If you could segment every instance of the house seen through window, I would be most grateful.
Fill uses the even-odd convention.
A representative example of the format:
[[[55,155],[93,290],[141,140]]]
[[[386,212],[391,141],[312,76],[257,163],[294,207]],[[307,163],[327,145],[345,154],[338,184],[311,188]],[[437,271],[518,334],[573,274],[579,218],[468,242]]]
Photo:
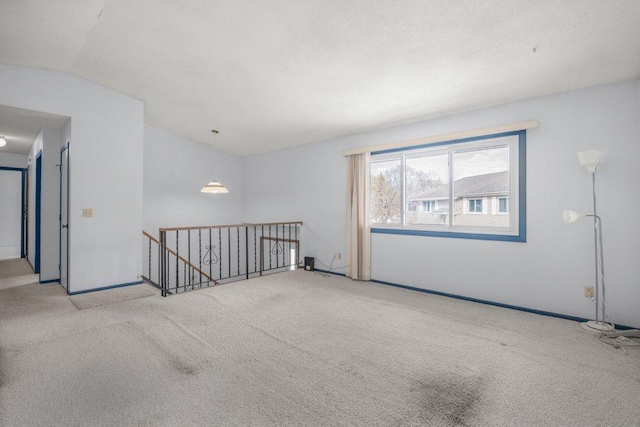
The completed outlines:
[[[521,192],[524,188],[524,182],[520,182],[520,168],[524,168],[524,131],[507,134],[428,145],[406,149],[394,149],[372,154],[370,166],[370,219],[374,232],[387,232],[395,234],[417,234],[445,236],[449,233],[464,233],[466,238],[474,234],[506,236],[518,236],[520,239],[504,239],[522,241],[524,229],[519,210]]]

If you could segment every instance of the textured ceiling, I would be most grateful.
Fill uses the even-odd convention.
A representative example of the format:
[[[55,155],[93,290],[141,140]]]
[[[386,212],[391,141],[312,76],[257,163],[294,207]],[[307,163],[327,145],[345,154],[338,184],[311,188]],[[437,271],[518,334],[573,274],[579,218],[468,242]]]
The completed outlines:
[[[0,62],[66,71],[145,101],[145,122],[238,155],[258,153],[465,110],[594,85],[640,77],[640,0],[470,0],[454,1],[436,0],[87,0],[0,0]],[[221,130],[215,141],[211,129]]]

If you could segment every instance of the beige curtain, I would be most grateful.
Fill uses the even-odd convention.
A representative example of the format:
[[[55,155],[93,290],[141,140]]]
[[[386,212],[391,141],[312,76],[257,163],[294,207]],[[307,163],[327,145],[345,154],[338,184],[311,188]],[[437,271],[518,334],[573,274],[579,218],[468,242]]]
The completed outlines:
[[[347,220],[347,261],[346,276],[356,280],[370,280],[371,261],[370,244],[370,231],[367,207],[367,196],[369,176],[368,168],[369,162],[369,152],[348,156],[348,197]]]

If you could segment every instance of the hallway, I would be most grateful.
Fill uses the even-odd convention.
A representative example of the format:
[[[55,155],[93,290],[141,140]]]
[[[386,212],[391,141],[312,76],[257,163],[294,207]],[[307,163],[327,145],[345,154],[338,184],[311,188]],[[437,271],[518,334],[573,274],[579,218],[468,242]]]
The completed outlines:
[[[39,281],[39,275],[33,273],[33,270],[25,258],[14,258],[12,259],[0,260],[0,289],[4,289],[26,284],[37,282]]]

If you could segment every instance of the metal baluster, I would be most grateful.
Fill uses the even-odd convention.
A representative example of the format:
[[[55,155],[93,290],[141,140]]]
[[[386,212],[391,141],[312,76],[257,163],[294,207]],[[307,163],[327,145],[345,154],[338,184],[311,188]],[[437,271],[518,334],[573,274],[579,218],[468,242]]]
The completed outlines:
[[[203,286],[202,285],[202,263],[201,244],[201,229],[198,230],[199,235],[198,237],[199,249],[198,247],[199,253],[199,287]]]
[[[179,283],[179,230],[176,230],[176,290],[178,289]]]
[[[161,250],[160,243],[158,244],[157,257],[157,268],[156,268],[158,276],[158,283],[161,287],[161,276],[160,272],[161,266],[161,253],[160,248]]]
[[[296,234],[296,266],[300,265],[300,242],[298,239],[298,224],[296,224],[296,226],[294,230]]]
[[[165,241],[165,232],[161,231],[160,234],[159,257],[159,277],[161,288],[161,293],[163,297],[166,297],[166,280],[164,272],[164,267],[165,259],[164,255]]]
[[[289,267],[292,265],[291,252],[291,247],[292,243],[291,238],[291,224],[288,224],[288,233],[289,245],[289,249],[288,253],[289,261],[288,265]]]
[[[257,270],[257,240],[256,231],[256,227],[254,224],[253,228],[254,234],[254,274]]]
[[[231,259],[230,234],[230,227],[227,227],[228,233],[228,257],[228,277],[231,277]]]
[[[211,285],[210,281],[212,280],[213,276],[212,271],[213,257],[212,238],[212,232],[210,227],[209,230],[209,249],[210,253],[209,268],[209,274],[210,278],[208,280],[209,285]]]
[[[221,228],[218,228],[219,236],[219,246],[218,244],[219,250],[219,278],[221,281],[222,277],[222,260],[221,256],[222,256],[221,237]]]
[[[236,227],[237,243],[237,275],[240,276],[240,242],[239,231],[239,227]]]
[[[276,223],[275,238],[275,248],[276,264],[276,268],[280,267],[279,266],[279,254],[278,252],[279,248],[278,233],[278,229],[279,227]],[[271,252],[273,253],[273,249]]]
[[[272,268],[272,264],[271,247],[271,225],[269,225],[269,263],[270,269]]]
[[[248,232],[249,227],[245,225],[245,266],[246,278],[248,281],[249,277],[249,258],[248,260],[249,252],[249,230]]]
[[[189,267],[189,271],[188,280],[190,285],[192,285],[192,280],[193,272],[191,266],[192,265],[191,260],[191,238],[190,240],[191,229],[187,230],[188,236],[188,262],[185,268]],[[186,292],[187,283],[185,283],[184,289]],[[193,290],[193,285],[192,288]]]
[[[167,240],[165,240],[165,246],[164,255],[166,258],[165,266],[166,270],[165,275],[167,292],[170,288],[171,290],[169,275],[170,255],[167,249],[168,249],[167,244]]]

